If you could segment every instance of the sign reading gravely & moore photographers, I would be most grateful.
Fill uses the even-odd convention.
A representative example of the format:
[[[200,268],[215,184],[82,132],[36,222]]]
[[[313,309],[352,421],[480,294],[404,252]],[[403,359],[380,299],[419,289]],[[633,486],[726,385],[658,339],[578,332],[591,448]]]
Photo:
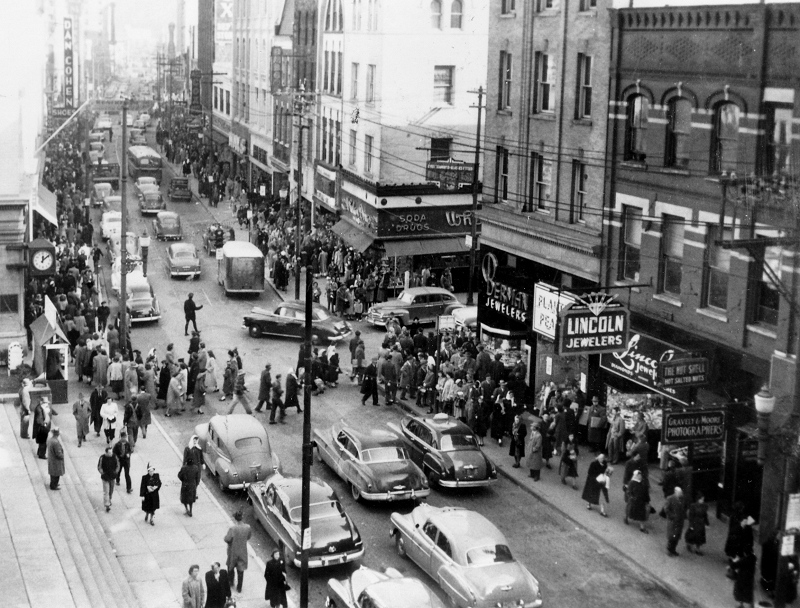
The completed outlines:
[[[708,410],[679,412],[664,410],[662,428],[662,442],[672,444],[711,441],[721,441],[725,434],[725,412],[721,410]]]
[[[577,303],[561,311],[559,326],[559,355],[578,354],[593,354],[614,352],[623,350],[628,340],[629,320],[629,310],[615,301],[614,296],[606,294],[594,293],[584,297],[575,296]]]

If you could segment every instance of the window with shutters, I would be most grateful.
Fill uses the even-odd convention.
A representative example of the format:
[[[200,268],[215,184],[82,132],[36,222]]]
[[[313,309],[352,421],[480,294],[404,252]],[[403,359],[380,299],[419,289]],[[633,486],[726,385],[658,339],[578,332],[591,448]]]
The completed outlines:
[[[555,90],[554,86],[555,74],[555,66],[551,56],[549,54],[541,52],[535,52],[533,104],[533,113],[552,113],[555,108]]]
[[[684,248],[684,237],[685,221],[680,217],[664,214],[662,222],[661,265],[659,291],[670,295],[679,296],[681,292],[682,270],[682,264]]]

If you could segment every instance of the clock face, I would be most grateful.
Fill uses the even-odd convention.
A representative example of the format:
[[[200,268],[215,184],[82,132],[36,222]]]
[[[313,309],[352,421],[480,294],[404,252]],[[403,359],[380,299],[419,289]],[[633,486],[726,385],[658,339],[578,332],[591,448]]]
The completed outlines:
[[[41,250],[34,253],[32,260],[32,263],[35,269],[42,271],[46,271],[52,267],[54,262],[54,258],[52,252]]]

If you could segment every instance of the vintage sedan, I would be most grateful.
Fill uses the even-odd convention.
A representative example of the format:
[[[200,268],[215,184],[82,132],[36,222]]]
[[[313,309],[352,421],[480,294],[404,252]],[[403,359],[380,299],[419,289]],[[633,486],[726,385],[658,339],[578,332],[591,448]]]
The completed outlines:
[[[93,207],[100,207],[102,204],[105,197],[113,193],[113,188],[111,184],[107,182],[95,182],[91,194],[91,203]]]
[[[182,240],[183,237],[180,217],[178,213],[167,211],[159,211],[156,217],[153,221],[154,234],[158,240]]]
[[[121,212],[115,211],[107,211],[102,214],[101,221],[101,235],[104,240],[107,240],[114,235],[119,235],[121,230]]]
[[[319,458],[347,482],[354,500],[385,501],[412,500],[426,497],[430,492],[427,478],[409,456],[400,437],[388,430],[357,431],[343,422],[337,422],[330,429],[322,430],[314,429],[314,436]]]
[[[99,141],[94,141],[89,143],[89,154],[90,162],[95,163],[104,158],[105,152],[105,147],[103,143]]]
[[[137,195],[139,199],[144,191],[153,187],[154,185],[158,190],[158,184],[156,178],[151,176],[139,176],[134,183],[134,189]]]
[[[143,215],[151,215],[156,214],[160,211],[166,210],[166,203],[157,188],[155,191],[145,191],[139,200],[140,213]]]
[[[271,312],[259,307],[254,307],[248,315],[244,317],[243,327],[247,329],[251,337],[258,338],[264,335],[269,335],[296,338],[302,338],[304,334],[305,302],[301,300],[289,300],[281,303]],[[331,315],[327,309],[315,302],[312,306],[312,318],[313,332],[322,342],[329,341],[338,341],[349,336],[352,330],[349,323]]]
[[[170,277],[187,277],[193,279],[199,277],[201,272],[200,260],[195,245],[188,243],[172,243],[167,249],[168,266]]]
[[[90,143],[93,142],[105,142],[106,138],[106,132],[101,129],[92,129],[89,134],[89,139]]]
[[[207,227],[203,235],[203,247],[209,255],[215,254],[216,250],[222,248],[224,244],[231,240],[235,240],[235,234],[231,226],[218,223],[213,223]]]
[[[271,450],[269,437],[263,425],[253,416],[245,414],[214,415],[209,422],[195,426],[195,433],[198,437],[204,461],[210,475],[216,479],[217,483],[222,490],[238,490],[243,489],[254,483],[262,482],[280,470],[280,461],[277,455]]]
[[[192,193],[190,189],[188,178],[182,177],[173,177],[170,182],[168,189],[168,198],[172,201],[179,201],[190,202],[192,198]]]
[[[426,503],[416,507],[410,514],[392,513],[390,534],[394,539],[399,556],[408,557],[435,580],[448,596],[451,605],[461,608],[493,608],[499,606],[503,608],[538,608],[542,606],[542,597],[539,582],[523,565],[514,558],[504,536],[495,525],[477,512],[455,507],[433,507]]]
[[[117,257],[111,264],[111,275],[112,293],[117,296],[119,295],[121,286],[121,276],[120,272],[121,262],[121,258]],[[136,275],[143,277],[143,264],[141,259],[135,259],[128,258],[130,270],[127,274],[128,279],[129,278]]]
[[[141,323],[154,322],[159,320],[161,316],[159,303],[150,284],[146,277],[135,273],[127,275],[126,281],[127,301],[127,308],[130,319],[130,323]]]
[[[477,329],[477,306],[465,306],[467,307],[455,309],[452,314],[455,319],[455,325],[458,330],[467,329],[474,331]]]
[[[342,581],[332,578],[328,581],[328,593],[325,603],[326,608],[360,608],[369,607],[380,608],[390,606],[394,608],[444,608],[445,604],[440,600],[430,588],[417,578],[407,577],[394,568],[387,568],[382,572],[361,566],[351,574],[349,578]]]
[[[317,568],[352,562],[364,555],[363,541],[355,524],[345,512],[336,495],[329,485],[318,479],[312,479],[310,486],[309,528],[310,532],[309,568]],[[287,564],[300,566],[301,548],[301,504],[302,482],[301,478],[292,478],[275,475],[265,482],[255,483],[248,486],[248,498],[253,505],[256,517],[278,546]]]
[[[436,323],[438,315],[449,315],[456,309],[465,306],[457,300],[454,294],[445,289],[436,287],[412,287],[401,292],[397,298],[371,306],[366,315],[366,320],[374,326],[385,327],[389,318],[394,318],[402,325],[408,325],[417,317],[422,324]]]
[[[497,469],[480,449],[475,435],[469,426],[444,412],[431,416],[405,416],[401,421],[402,434],[412,459],[426,474],[431,485],[455,488],[475,487],[488,485],[497,479]]]
[[[109,194],[104,197],[102,204],[102,209],[103,213],[111,211],[121,213],[122,207],[122,199],[121,195],[115,194]]]

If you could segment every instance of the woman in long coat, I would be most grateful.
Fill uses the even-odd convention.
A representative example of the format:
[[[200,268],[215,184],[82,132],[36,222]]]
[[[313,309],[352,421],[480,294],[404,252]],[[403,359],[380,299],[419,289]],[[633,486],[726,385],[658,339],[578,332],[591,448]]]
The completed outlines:
[[[514,457],[515,462],[512,468],[520,468],[520,460],[525,454],[525,439],[527,435],[527,427],[520,415],[515,415],[511,431],[511,437],[509,449],[509,455]]]
[[[273,551],[271,560],[267,562],[264,576],[266,580],[265,600],[269,601],[272,608],[285,608],[287,605],[286,591],[287,587],[284,562],[278,549]]]
[[[626,526],[630,520],[638,522],[640,531],[646,534],[649,533],[645,526],[649,512],[649,504],[650,500],[648,486],[643,482],[641,471],[636,469],[628,485],[625,521]]]
[[[624,440],[626,428],[625,421],[620,412],[619,407],[614,407],[611,419],[605,445],[607,453],[612,464],[616,464],[619,460],[620,455],[625,449],[625,445]]]
[[[145,522],[149,521],[151,525],[155,525],[153,519],[156,510],[160,508],[160,499],[159,492],[161,485],[160,476],[155,472],[155,468],[148,463],[147,473],[142,478],[140,486],[140,497],[142,497],[142,509],[145,513]]]
[[[579,451],[577,439],[573,433],[569,433],[567,439],[561,447],[561,457],[559,465],[559,471],[562,484],[566,484],[566,477],[572,478],[572,488],[577,490],[578,466],[578,461]]]
[[[752,551],[747,552],[735,558],[732,565],[735,577],[733,592],[735,601],[739,602],[740,608],[746,605],[753,606],[754,600],[754,577],[756,566],[756,558]]]
[[[607,416],[607,409],[598,403],[594,403],[589,412],[587,437],[587,441],[593,451],[599,450],[600,446],[604,444],[604,435],[606,427],[608,423]]]
[[[209,350],[207,353],[208,356],[206,364],[206,379],[205,377],[206,392],[218,392],[219,388],[218,383],[217,376],[219,369],[219,364],[213,352]]]
[[[567,417],[563,406],[559,406],[554,417],[554,448],[557,455],[560,454],[563,444],[567,441],[569,430],[568,432]]]
[[[155,372],[153,368],[153,363],[147,362],[144,366],[144,370],[142,374],[142,383],[143,391],[155,398],[157,393],[156,390],[156,383]]]
[[[238,367],[235,358],[231,357],[226,365],[224,372],[224,376],[222,390],[223,394],[220,400],[223,401],[229,396],[233,395],[234,386],[238,373]]]
[[[186,516],[192,517],[192,507],[197,497],[197,487],[200,481],[200,469],[195,463],[193,457],[189,456],[177,475],[181,483],[180,496],[180,500],[184,507]]]
[[[171,412],[181,408],[182,404],[182,390],[178,373],[175,373],[169,382],[166,400],[166,407],[167,411],[165,415],[171,417]]]
[[[543,437],[541,433],[539,424],[534,424],[531,432],[528,437],[525,448],[526,450],[525,465],[529,470],[529,476],[538,482],[540,478],[540,474],[543,464],[543,458],[542,454],[543,446]]]
[[[203,370],[199,370],[195,379],[192,403],[198,414],[203,414],[203,407],[205,404],[205,397],[207,390],[205,382],[207,371]]]
[[[111,400],[108,400],[101,406],[100,415],[103,421],[103,427],[107,442],[109,444],[114,440],[117,428],[121,422],[119,418],[121,415],[117,403]]]
[[[607,476],[608,465],[605,459],[605,454],[601,453],[590,463],[587,472],[587,477],[582,495],[582,499],[587,502],[587,509],[591,510],[593,505],[599,505],[601,515],[607,517],[603,504],[600,501],[600,497],[603,490],[606,498],[606,502],[608,502],[608,497],[605,482],[605,480],[598,480],[598,476]]]
[[[504,396],[504,388],[500,388],[495,390],[494,400],[491,418],[490,436],[498,442],[498,445],[502,445],[502,441],[506,428],[506,423],[507,405]]]
[[[704,555],[699,548],[706,543],[706,528],[709,524],[708,515],[708,506],[705,502],[705,498],[702,493],[698,493],[696,501],[689,506],[687,514],[688,518],[688,527],[685,534],[685,540],[688,551],[696,553],[698,555]]]

